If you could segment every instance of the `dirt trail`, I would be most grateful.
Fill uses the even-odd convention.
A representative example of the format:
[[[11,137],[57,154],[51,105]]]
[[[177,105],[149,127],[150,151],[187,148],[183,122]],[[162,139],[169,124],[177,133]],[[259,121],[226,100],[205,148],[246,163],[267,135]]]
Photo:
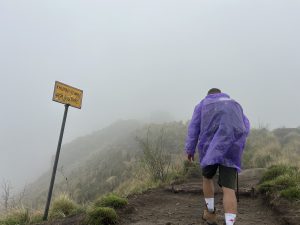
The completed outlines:
[[[118,225],[205,225],[201,218],[204,207],[204,202],[201,187],[201,179],[185,181],[183,184],[174,185],[164,188],[150,190],[143,194],[131,196],[127,207],[118,211],[119,220]],[[256,195],[253,191],[260,178],[263,173],[262,169],[245,170],[240,176],[240,190],[241,194],[238,206],[238,214],[237,225],[300,225],[300,208],[291,207],[287,205],[279,208],[284,208],[284,218],[282,213],[276,213],[263,201],[262,196]],[[43,223],[42,225],[83,225],[84,215],[83,214],[56,221]],[[223,217],[224,213],[222,208],[222,195],[220,189],[216,189],[216,205],[219,225],[223,225]]]
[[[151,190],[142,195],[133,196],[129,202],[129,206],[124,210],[119,212],[121,225],[193,225],[206,224],[202,221],[201,217],[204,207],[203,197],[201,193],[201,182],[193,180],[180,185],[174,185],[173,187]],[[279,225],[286,224],[265,204],[261,198],[251,196],[250,190],[257,182],[261,173],[261,170],[251,171],[247,171],[242,175],[240,176],[241,194],[240,201],[238,205],[239,214],[238,215],[237,225]],[[217,190],[216,199],[216,205],[218,217],[218,224],[223,225],[223,217],[224,213],[222,208],[222,196],[220,190]]]

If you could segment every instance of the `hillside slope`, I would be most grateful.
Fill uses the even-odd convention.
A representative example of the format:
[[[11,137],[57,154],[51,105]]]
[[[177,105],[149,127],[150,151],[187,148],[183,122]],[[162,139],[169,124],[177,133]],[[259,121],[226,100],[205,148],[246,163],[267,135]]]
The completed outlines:
[[[186,123],[178,122],[174,122],[162,124],[143,124],[134,120],[119,121],[106,128],[87,136],[79,138],[63,146],[59,163],[54,192],[54,196],[62,192],[69,194],[76,202],[81,203],[92,201],[97,197],[106,193],[128,187],[128,182],[135,176],[136,172],[141,170],[139,162],[142,151],[137,141],[137,137],[142,138],[150,131],[150,136],[154,139],[163,133],[164,148],[170,154],[179,158],[182,154],[187,127]],[[300,128],[282,128],[271,131],[263,128],[261,129],[252,129],[248,139],[243,160],[244,168],[266,167],[278,163],[288,163],[294,165],[299,166],[300,156]],[[48,172],[42,176],[28,188],[30,191],[27,196],[28,201],[31,207],[36,208],[43,207],[46,199],[50,177],[51,168]]]
[[[175,122],[163,124],[142,124],[136,121],[129,120],[127,121],[119,121],[106,128],[87,136],[79,138],[72,142],[63,146],[60,157],[54,190],[54,195],[62,192],[66,192],[79,203],[83,203],[94,200],[98,196],[106,193],[112,191],[125,181],[133,177],[142,152],[136,137],[143,138],[150,129],[152,139],[164,129],[164,146],[167,152],[171,154],[177,154],[181,153],[186,129],[186,124],[179,122]],[[47,194],[50,177],[50,170],[29,187],[30,191],[27,198],[33,200],[31,204],[34,208],[44,204]]]
[[[106,167],[103,162],[104,161],[110,162],[117,148],[119,150],[124,150],[123,152],[137,151],[137,145],[134,139],[137,130],[141,128],[142,125],[138,121],[132,120],[127,121],[119,121],[101,130],[86,136],[78,138],[71,142],[63,145],[61,151],[56,178],[54,190],[54,194],[61,192],[74,193],[75,184],[76,185],[82,181],[80,179],[86,177],[82,172],[86,171],[92,175],[94,174],[91,170],[95,169],[95,167],[100,167],[97,169],[102,169]],[[27,198],[31,203],[34,208],[39,206],[45,202],[49,185],[52,169],[52,165],[47,172],[41,176],[27,188],[29,191]],[[113,160],[119,159],[121,157],[118,157]]]

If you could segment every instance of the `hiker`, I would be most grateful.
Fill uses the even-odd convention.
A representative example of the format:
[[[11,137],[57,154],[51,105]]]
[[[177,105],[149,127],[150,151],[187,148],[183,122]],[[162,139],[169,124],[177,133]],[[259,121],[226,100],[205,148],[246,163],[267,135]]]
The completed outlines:
[[[202,217],[209,225],[216,225],[216,212],[214,204],[214,187],[213,178],[219,169],[218,185],[223,189],[223,203],[225,214],[225,225],[233,225],[236,219],[237,209],[237,201],[235,193],[236,181],[237,172],[241,172],[241,159],[246,140],[250,127],[249,121],[243,113],[242,107],[228,95],[215,88],[211,88],[208,92],[207,96],[196,106],[191,120],[189,124],[186,141],[185,150],[189,161],[194,161],[195,147],[198,145],[200,164],[202,169],[203,181],[203,190],[206,206],[204,211]]]

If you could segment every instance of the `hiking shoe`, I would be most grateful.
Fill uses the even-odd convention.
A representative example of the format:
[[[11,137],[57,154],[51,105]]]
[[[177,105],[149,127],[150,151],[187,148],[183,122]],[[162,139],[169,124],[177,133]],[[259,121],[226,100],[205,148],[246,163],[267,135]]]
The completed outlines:
[[[216,210],[213,211],[215,212],[210,212],[206,209],[205,209],[202,216],[202,219],[207,222],[208,225],[217,225],[217,223]]]

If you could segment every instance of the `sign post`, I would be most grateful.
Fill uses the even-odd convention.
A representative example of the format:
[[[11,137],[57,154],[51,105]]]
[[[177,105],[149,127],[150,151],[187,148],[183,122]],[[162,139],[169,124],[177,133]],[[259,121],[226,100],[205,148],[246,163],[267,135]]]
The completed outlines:
[[[60,103],[65,104],[65,108],[63,118],[57,149],[56,155],[53,167],[52,175],[49,190],[45,209],[44,213],[43,220],[47,220],[48,216],[49,209],[52,196],[53,188],[54,185],[57,168],[59,158],[64,131],[69,107],[70,106],[81,109],[83,93],[83,91],[57,81],[56,80],[55,85],[53,97],[53,101],[59,102]]]

